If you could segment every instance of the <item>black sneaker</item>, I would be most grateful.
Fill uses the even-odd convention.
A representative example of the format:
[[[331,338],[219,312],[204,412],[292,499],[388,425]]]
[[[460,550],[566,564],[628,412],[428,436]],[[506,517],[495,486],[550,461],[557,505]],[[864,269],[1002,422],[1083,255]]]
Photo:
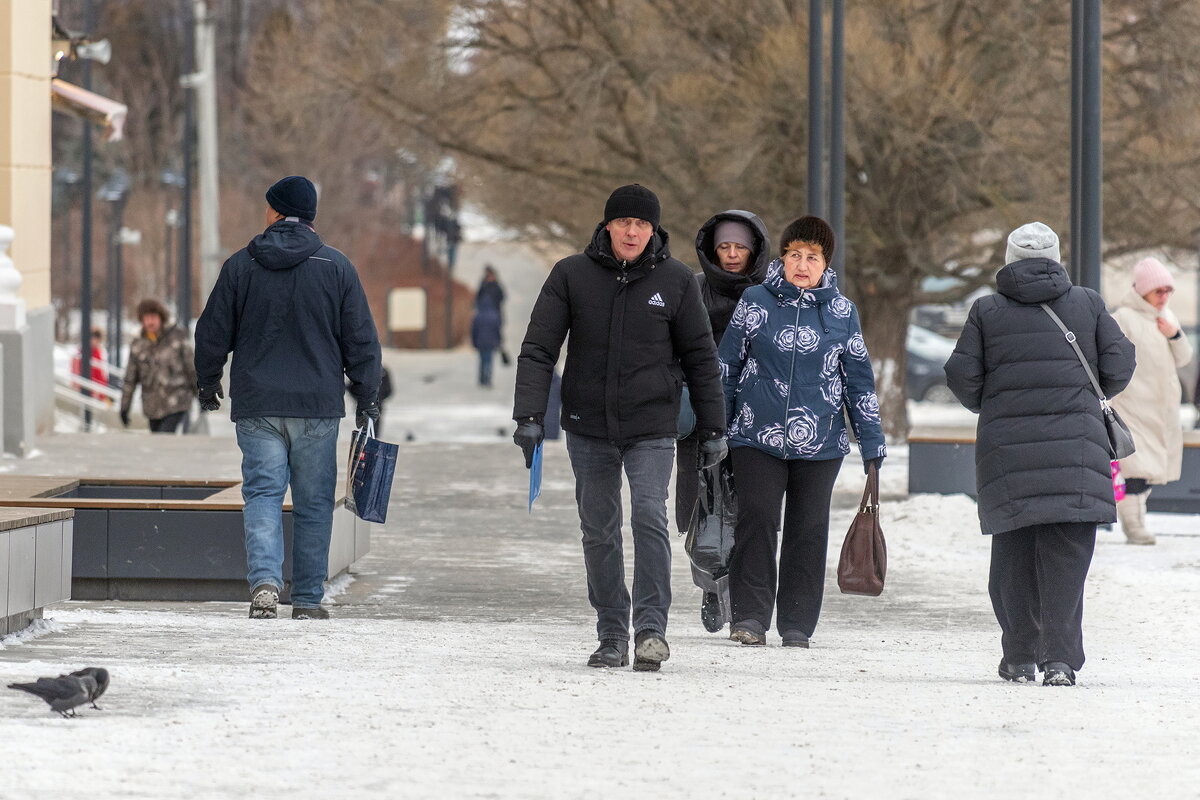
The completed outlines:
[[[809,649],[810,645],[809,638],[800,631],[788,631],[781,634],[783,647],[792,647]]]
[[[718,593],[706,592],[703,597],[701,609],[701,616],[702,622],[706,630],[712,633],[719,632],[724,626],[720,605],[720,599]]]
[[[331,618],[329,613],[324,607],[299,607],[293,606],[291,617],[293,620],[314,619],[319,619],[323,620]]]
[[[275,619],[277,615],[277,608],[279,593],[279,589],[270,584],[263,584],[254,588],[251,593],[252,597],[249,610],[249,619]]]
[[[629,666],[628,647],[628,640],[624,639],[610,638],[601,640],[598,648],[588,659],[587,666],[599,668],[616,668]]]
[[[1073,669],[1067,664],[1063,662],[1049,662],[1044,665],[1043,672],[1043,686],[1071,686],[1075,685],[1075,674]]]
[[[1034,663],[1020,663],[1012,664],[1002,660],[999,665],[998,672],[999,676],[1006,680],[1014,682],[1036,682],[1036,668]]]
[[[766,646],[766,639],[764,626],[755,620],[747,620],[735,624],[731,627],[730,640],[749,646]]]
[[[636,671],[659,671],[662,662],[668,660],[670,656],[669,647],[663,635],[652,629],[646,629],[637,633],[635,637],[635,648],[633,668]]]

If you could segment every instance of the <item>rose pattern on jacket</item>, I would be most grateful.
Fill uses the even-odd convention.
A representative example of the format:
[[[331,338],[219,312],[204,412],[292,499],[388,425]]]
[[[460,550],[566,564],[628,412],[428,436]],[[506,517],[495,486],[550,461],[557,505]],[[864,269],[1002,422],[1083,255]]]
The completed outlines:
[[[861,396],[855,401],[855,406],[862,416],[865,421],[874,422],[878,422],[880,418],[880,409],[878,399],[876,394],[874,392]]]
[[[848,319],[852,311],[852,305],[848,299],[844,296],[839,294],[829,301],[828,307],[834,317],[841,319]]]
[[[861,333],[856,333],[852,335],[847,343],[847,351],[852,358],[861,361],[867,360],[869,356],[865,343]]]
[[[842,380],[841,375],[835,373],[821,385],[822,398],[834,408],[840,408],[844,398],[844,386]]]
[[[797,332],[795,326],[786,326],[776,333],[772,340],[778,349],[782,352],[789,352],[795,348]]]
[[[824,441],[819,438],[819,419],[806,408],[788,409],[787,445],[803,455],[812,455],[818,453],[824,445]]]
[[[754,423],[754,413],[752,407],[747,404],[742,404],[737,414],[731,427],[733,431],[748,431],[752,430]]]
[[[796,332],[796,349],[798,353],[805,354],[816,352],[820,342],[820,336],[814,328],[807,326],[802,326]]]
[[[789,394],[790,389],[786,381],[778,379],[772,379],[776,390],[779,394],[781,398],[787,398]]]
[[[835,345],[825,352],[822,370],[822,377],[828,379],[835,375],[840,375],[840,357],[844,349],[841,345]]]
[[[742,372],[738,379],[740,385],[744,384],[749,379],[758,375],[758,365],[756,360],[752,358],[747,360]]]
[[[757,438],[759,442],[770,448],[782,451],[786,441],[786,436],[784,428],[782,424],[775,423],[764,427],[759,432]]]

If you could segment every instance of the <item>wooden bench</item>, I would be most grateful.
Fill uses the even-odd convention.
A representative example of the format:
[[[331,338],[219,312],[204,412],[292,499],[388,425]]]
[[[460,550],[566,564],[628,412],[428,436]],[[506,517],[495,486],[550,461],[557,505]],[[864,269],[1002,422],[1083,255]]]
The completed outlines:
[[[975,426],[917,426],[909,434],[909,493],[965,494],[975,498],[976,491],[975,470]],[[1184,431],[1183,467],[1180,481],[1153,488],[1148,505],[1149,511],[1192,514],[1200,514],[1200,431]]]
[[[240,483],[224,480],[167,480],[9,476],[0,479],[0,509],[28,514],[37,509],[73,516],[70,595],[73,599],[171,600],[242,600],[248,596],[242,515],[243,505]],[[327,573],[332,577],[345,571],[369,550],[370,526],[344,509],[344,498],[337,499]],[[292,511],[289,497],[284,499],[283,522],[285,541],[284,576],[291,572]]]

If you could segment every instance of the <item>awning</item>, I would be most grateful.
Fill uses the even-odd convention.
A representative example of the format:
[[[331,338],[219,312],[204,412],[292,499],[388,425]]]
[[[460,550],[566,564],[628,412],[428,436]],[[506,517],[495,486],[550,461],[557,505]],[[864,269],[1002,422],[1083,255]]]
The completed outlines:
[[[128,109],[126,105],[60,79],[52,78],[52,104],[54,109],[66,113],[83,118],[101,127],[107,142],[119,141],[122,137],[123,127]]]

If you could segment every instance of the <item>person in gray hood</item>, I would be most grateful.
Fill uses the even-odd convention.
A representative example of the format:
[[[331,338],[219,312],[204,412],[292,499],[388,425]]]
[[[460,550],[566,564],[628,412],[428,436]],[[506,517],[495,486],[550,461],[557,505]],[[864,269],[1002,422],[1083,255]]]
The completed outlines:
[[[715,344],[719,344],[742,294],[746,289],[763,281],[771,264],[770,242],[766,227],[758,216],[748,211],[732,209],[715,214],[697,232],[695,248],[701,271],[696,277],[704,305],[707,310]],[[712,471],[698,469],[700,440],[694,429],[677,442],[676,497],[675,511],[678,530],[686,533],[692,524],[701,493],[709,490],[708,479],[715,476]],[[693,561],[691,568],[694,583],[703,590],[701,621],[709,632],[719,632],[729,621],[729,592],[725,569],[720,568],[713,572],[699,568]],[[694,420],[686,387],[682,412],[686,420]],[[721,469],[732,470],[727,457],[722,463]],[[683,434],[692,423],[684,422]]]
[[[266,230],[225,262],[196,328],[196,373],[201,410],[214,411],[220,407],[222,373],[228,353],[233,352],[230,380],[231,413],[242,455],[244,522],[252,618],[274,618],[283,582],[282,502],[290,483],[293,513],[292,618],[327,618],[322,606],[337,475],[336,449],[339,420],[344,416],[344,379],[357,402],[356,420],[360,429],[380,416],[377,396],[381,381],[381,350],[375,326],[358,274],[346,256],[323,243],[313,227],[317,205],[316,189],[307,178],[291,175],[267,190]]]
[[[1043,305],[1053,311],[1070,330],[1107,398],[1123,390],[1134,374],[1134,349],[1094,290],[1073,286],[1059,260],[1058,238],[1048,226],[1037,222],[1017,228],[1008,239],[1006,266],[997,273],[997,293],[976,300],[945,369],[949,387],[965,407],[979,415],[975,452],[978,510],[983,533],[992,535],[989,592],[1002,633],[999,675],[1009,681],[1033,681],[1040,665],[1046,685],[1071,686],[1084,661],[1082,623],[1084,583],[1095,545],[1097,524],[1115,521],[1115,502],[1110,469],[1110,450],[1100,402],[1073,347]]]

